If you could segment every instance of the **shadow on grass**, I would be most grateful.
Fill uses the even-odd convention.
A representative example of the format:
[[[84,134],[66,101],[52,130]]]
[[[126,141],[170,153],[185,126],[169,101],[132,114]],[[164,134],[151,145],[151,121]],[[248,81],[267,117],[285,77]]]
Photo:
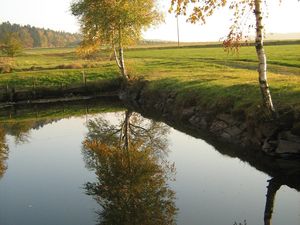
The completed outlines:
[[[258,83],[236,84],[229,85],[228,82],[224,84],[217,79],[207,78],[208,79],[183,80],[179,78],[162,78],[162,79],[150,81],[150,89],[154,99],[159,98],[159,93],[168,94],[172,93],[176,95],[176,104],[188,107],[191,106],[204,106],[221,113],[233,113],[240,112],[244,116],[255,116],[262,120],[268,119],[267,113],[264,109],[261,92]],[[278,111],[280,118],[287,113],[292,115],[294,119],[300,111],[300,101],[299,103],[300,90],[283,89],[279,87],[271,87],[270,89],[273,98],[273,102],[275,107]]]
[[[208,70],[214,71],[214,69],[221,69],[221,70],[225,68],[242,69],[254,71],[257,71],[257,61],[249,59],[243,59],[231,60],[229,59],[219,60],[207,57],[209,58],[174,58],[166,59],[168,58],[163,58],[159,60],[158,58],[152,61],[148,61],[145,63],[145,67],[165,70],[166,68],[170,73],[176,72],[177,68],[179,70],[193,71],[195,72],[203,70],[207,71]],[[275,61],[268,61],[268,72],[270,72],[285,75],[300,75],[300,67],[294,64]],[[168,70],[171,68],[173,70]]]
[[[195,99],[196,103],[214,106],[225,101],[227,102],[231,102],[232,108],[239,107],[245,107],[244,109],[245,111],[252,110],[259,104],[261,103],[261,99],[260,92],[258,85],[248,84],[234,84],[229,86],[222,85],[222,81],[218,84],[216,84],[217,79],[210,78],[199,80],[182,80],[174,78],[166,78],[152,81],[150,86],[153,91],[157,90],[161,92],[172,92],[177,94],[177,101],[184,102],[190,99]]]
[[[171,68],[182,69],[187,69],[191,70],[191,69],[195,68],[193,61],[189,61],[181,59],[179,59],[175,61],[173,59],[169,61],[165,59],[161,60],[151,61],[147,61],[145,64],[146,67],[153,68],[158,68],[167,69]],[[200,65],[196,68],[198,69],[202,67],[204,67],[204,65],[202,66]],[[172,72],[171,70],[170,72]]]
[[[208,62],[214,64],[221,65],[234,68],[241,69],[245,69],[250,70],[257,71],[257,62],[253,60],[243,60],[245,59],[231,61],[227,60],[216,60],[204,59],[200,59],[197,61],[204,62]],[[300,75],[300,71],[296,71],[295,69],[300,68],[298,65],[295,65],[287,63],[283,63],[275,61],[269,61],[268,64],[268,71],[274,73],[278,73],[284,75]],[[288,67],[293,67],[291,68]]]

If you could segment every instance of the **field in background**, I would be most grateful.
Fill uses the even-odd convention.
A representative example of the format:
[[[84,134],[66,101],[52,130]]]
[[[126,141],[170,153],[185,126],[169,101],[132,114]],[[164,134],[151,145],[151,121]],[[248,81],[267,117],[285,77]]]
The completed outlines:
[[[257,65],[255,48],[252,46],[241,48],[238,55],[227,54],[222,48],[198,48],[194,47],[165,49],[158,49],[136,50],[128,51],[126,55],[130,60],[128,62],[137,76],[143,76],[148,80],[152,80],[151,84],[154,89],[176,90],[183,102],[188,99],[197,101],[198,100],[205,104],[221,104],[227,101],[231,101],[235,108],[248,108],[252,111],[261,106],[261,98],[258,83],[258,76],[256,71]],[[269,80],[275,104],[280,108],[288,108],[300,110],[300,45],[271,45],[266,47],[266,51],[268,58],[268,72]]]
[[[59,86],[64,85],[77,84],[105,79],[109,79],[117,76],[118,72],[114,65],[114,62],[109,61],[109,55],[107,52],[103,53],[95,60],[85,60],[78,57],[75,52],[75,48],[61,48],[45,49],[39,48],[41,49],[30,49],[26,50],[20,55],[12,59],[8,59],[3,57],[0,58],[0,67],[6,64],[12,68],[12,72],[0,74],[0,86],[18,87],[45,86]]]
[[[179,97],[192,99],[196,98],[208,104],[213,104],[227,100],[235,101],[235,107],[249,107],[255,110],[255,107],[260,107],[261,99],[258,85],[256,67],[257,66],[255,48],[252,46],[242,47],[237,55],[224,52],[223,47],[203,46],[189,46],[178,48],[161,44],[153,48],[138,46],[134,49],[130,49],[125,52],[128,70],[132,77],[143,77],[151,82],[152,87],[168,90],[176,90]],[[83,82],[85,78],[89,82],[108,79],[115,79],[118,75],[118,70],[114,61],[110,61],[110,52],[102,52],[96,59],[90,60],[79,59],[72,48],[62,49],[38,49],[26,50],[22,55],[17,57],[10,63],[15,70],[11,73],[0,74],[0,86],[6,85],[28,87],[33,86],[58,86]],[[271,89],[275,103],[280,106],[300,109],[300,44],[276,42],[265,47],[268,58],[268,73]]]

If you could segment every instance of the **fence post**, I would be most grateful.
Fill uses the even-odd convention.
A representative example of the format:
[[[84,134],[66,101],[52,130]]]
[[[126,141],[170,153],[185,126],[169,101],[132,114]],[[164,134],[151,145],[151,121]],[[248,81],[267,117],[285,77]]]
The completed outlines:
[[[82,77],[85,88],[86,86],[87,81],[86,76],[84,70],[82,72]]]
[[[9,99],[9,87],[7,83],[6,85],[6,100],[8,103]]]

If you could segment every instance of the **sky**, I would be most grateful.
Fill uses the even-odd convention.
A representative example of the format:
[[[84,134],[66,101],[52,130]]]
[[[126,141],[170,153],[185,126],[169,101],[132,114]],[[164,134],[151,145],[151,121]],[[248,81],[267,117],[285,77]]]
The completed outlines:
[[[72,16],[69,9],[72,0],[0,0],[0,23],[7,21],[24,25],[28,24],[33,26],[53,29],[58,31],[79,32],[79,26],[76,17]],[[228,28],[230,24],[230,11],[223,9],[216,12],[215,15],[208,19],[206,25],[202,25],[198,24],[194,25],[187,23],[185,17],[179,17],[180,40],[185,42],[212,41],[217,41],[228,33]],[[270,5],[268,6],[269,16],[265,21],[267,33],[300,33],[300,2],[296,0],[285,0],[279,5],[279,0],[268,0]],[[153,39],[177,41],[177,30],[176,19],[174,15],[168,14],[168,9],[170,0],[160,0],[160,9],[165,15],[165,22],[155,28],[151,28],[143,33],[144,39]]]

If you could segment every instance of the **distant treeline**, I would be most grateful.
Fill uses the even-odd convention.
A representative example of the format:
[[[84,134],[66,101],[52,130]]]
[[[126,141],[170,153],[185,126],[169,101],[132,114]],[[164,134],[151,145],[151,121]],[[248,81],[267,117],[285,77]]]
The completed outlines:
[[[45,48],[52,47],[65,47],[74,46],[78,44],[81,40],[81,36],[79,34],[75,34],[64,32],[59,32],[48,29],[38,28],[29,25],[23,26],[16,24],[12,24],[8,22],[3,22],[5,23],[0,24],[0,43],[4,41],[7,35],[14,33],[18,36],[24,48],[28,48],[41,47]]]

